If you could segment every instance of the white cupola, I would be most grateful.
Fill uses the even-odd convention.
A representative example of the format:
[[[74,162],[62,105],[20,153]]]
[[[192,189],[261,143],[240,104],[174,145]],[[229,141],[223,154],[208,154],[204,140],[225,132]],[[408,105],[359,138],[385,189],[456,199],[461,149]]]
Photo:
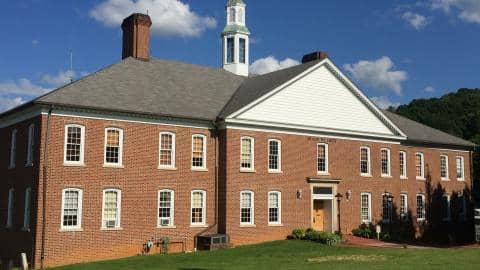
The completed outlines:
[[[250,33],[246,25],[246,4],[241,0],[229,0],[226,6],[226,26],[222,32],[223,50],[223,68],[228,71],[241,76],[248,76],[249,60],[249,37]]]

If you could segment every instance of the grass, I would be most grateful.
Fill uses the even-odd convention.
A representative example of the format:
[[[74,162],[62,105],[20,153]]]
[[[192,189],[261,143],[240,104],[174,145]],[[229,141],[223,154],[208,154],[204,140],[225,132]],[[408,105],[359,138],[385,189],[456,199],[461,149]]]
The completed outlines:
[[[367,269],[371,270],[378,269],[420,269],[424,270],[433,269],[480,269],[480,249],[475,248],[439,249],[402,249],[380,248],[364,248],[340,246],[336,247],[329,247],[312,242],[296,240],[278,241],[263,244],[239,247],[233,249],[185,254],[157,255],[141,257],[134,257],[111,261],[72,265],[54,269],[56,270],[85,270],[98,269],[102,270],[123,269],[162,270],[166,269],[189,270],[249,269],[272,269],[276,270],[285,269],[353,269],[358,270]]]

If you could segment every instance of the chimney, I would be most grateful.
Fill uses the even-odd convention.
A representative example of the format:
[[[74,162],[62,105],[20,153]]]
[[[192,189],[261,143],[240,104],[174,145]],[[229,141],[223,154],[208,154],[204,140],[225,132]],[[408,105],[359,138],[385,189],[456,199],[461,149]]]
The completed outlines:
[[[124,20],[121,26],[123,31],[123,40],[122,55],[122,59],[129,57],[133,57],[146,60],[150,59],[150,50],[149,46],[150,40],[150,27],[152,24],[150,17],[146,14],[134,13],[128,17],[124,19]]]
[[[304,55],[302,59],[302,63],[305,63],[317,60],[322,60],[328,58],[328,54],[325,52],[321,51],[317,51],[309,54]]]

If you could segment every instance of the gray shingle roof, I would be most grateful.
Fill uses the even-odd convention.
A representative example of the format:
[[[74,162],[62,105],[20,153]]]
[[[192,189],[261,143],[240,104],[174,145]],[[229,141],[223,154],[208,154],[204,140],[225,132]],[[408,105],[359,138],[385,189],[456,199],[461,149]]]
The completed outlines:
[[[424,144],[434,144],[455,146],[470,147],[476,146],[471,142],[454,136],[439,130],[430,127],[409,119],[394,113],[388,111],[384,111],[384,114],[398,127],[407,135],[407,140],[412,142]]]

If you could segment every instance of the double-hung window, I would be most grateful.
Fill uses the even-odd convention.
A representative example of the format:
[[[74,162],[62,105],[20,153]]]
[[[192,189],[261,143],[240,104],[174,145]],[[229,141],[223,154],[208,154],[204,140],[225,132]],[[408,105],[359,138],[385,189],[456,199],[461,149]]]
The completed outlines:
[[[369,176],[371,175],[370,166],[370,148],[368,147],[360,147],[360,174],[364,176]]]
[[[391,170],[390,153],[390,149],[383,148],[382,150],[381,148],[381,176],[383,177],[387,177],[391,176]]]
[[[7,228],[11,228],[13,225],[13,221],[14,203],[14,190],[15,189],[11,188],[9,190],[8,200],[7,217],[6,226]]]
[[[61,229],[65,230],[76,229],[81,229],[82,207],[82,190],[75,188],[68,188],[63,190],[62,195],[62,210],[61,225]]]
[[[160,190],[158,193],[158,221],[157,226],[160,227],[170,227],[174,226],[174,191],[172,190]]]
[[[228,37],[226,38],[227,42],[227,46],[226,51],[227,49],[227,55],[226,57],[227,63],[234,63],[235,59],[235,38],[233,37]]]
[[[457,156],[456,159],[456,176],[458,181],[464,181],[464,157],[462,156]]]
[[[240,224],[243,225],[253,225],[254,223],[254,193],[251,191],[242,191],[240,195]]]
[[[392,198],[390,194],[382,194],[382,218],[384,223],[387,223],[392,221],[393,203]]]
[[[10,153],[9,168],[15,168],[16,164],[16,156],[17,138],[17,130],[15,129],[11,131],[10,149]]]
[[[416,178],[422,180],[426,179],[425,178],[424,167],[424,154],[419,152],[418,151],[415,155],[415,160]]]
[[[279,140],[272,139],[268,140],[268,170],[271,172],[280,172],[281,170],[281,141]]]
[[[450,195],[448,194],[444,194],[442,197],[441,211],[442,215],[442,220],[445,221],[450,221],[451,217],[450,199]]]
[[[241,137],[241,146],[240,165],[240,169],[243,171],[253,171],[254,169],[254,139],[251,137]]]
[[[318,145],[317,143],[317,174],[328,174],[328,144],[323,143],[319,143]]]
[[[175,168],[175,135],[174,133],[166,132],[161,132],[159,136],[160,136],[159,141],[159,168]]]
[[[440,172],[441,180],[447,180],[449,179],[448,162],[448,156],[446,155],[441,155],[440,158]]]
[[[104,161],[105,165],[118,166],[122,166],[123,146],[123,130],[116,128],[106,128],[105,131],[105,154],[104,152],[105,159]]]
[[[121,204],[121,190],[115,189],[107,189],[103,191],[103,199],[102,222],[102,229],[111,229],[120,228]]]
[[[242,38],[239,38],[239,62],[243,64],[247,63],[246,62],[246,39]]]
[[[408,220],[408,195],[406,194],[400,194],[400,217],[402,221]]]
[[[417,194],[416,197],[416,209],[417,221],[425,221],[426,217],[425,195],[421,194]]]
[[[371,214],[371,194],[369,193],[361,193],[361,218],[361,222],[366,224],[371,223],[372,219]]]
[[[78,125],[67,125],[65,128],[65,135],[64,158],[64,163],[68,165],[82,165],[84,161],[84,146],[85,130],[84,126]]]
[[[201,190],[195,190],[191,192],[191,225],[195,226],[196,225],[205,225],[206,221],[205,205],[206,203],[206,192]]]
[[[205,170],[206,168],[206,153],[207,149],[206,140],[206,135],[196,134],[192,136],[192,169],[198,169]]]
[[[406,179],[407,177],[407,163],[406,152],[404,151],[400,151],[399,154],[399,162],[400,178],[402,179]]]
[[[281,224],[281,192],[277,191],[272,191],[268,193],[268,223],[272,225],[279,224]]]
[[[31,188],[29,187],[25,189],[24,211],[23,228],[24,230],[28,230],[30,228],[30,224],[31,202]]]
[[[32,166],[33,164],[34,145],[35,137],[35,126],[34,124],[30,124],[28,128],[27,150],[26,166]]]

